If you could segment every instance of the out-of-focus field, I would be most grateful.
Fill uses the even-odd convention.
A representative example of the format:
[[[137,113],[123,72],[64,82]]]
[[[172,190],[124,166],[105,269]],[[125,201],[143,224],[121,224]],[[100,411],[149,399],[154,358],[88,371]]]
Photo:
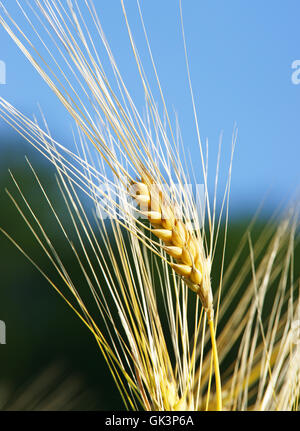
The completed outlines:
[[[6,326],[6,345],[0,345],[0,408],[8,408],[13,405],[19,408],[47,408],[47,403],[42,403],[49,391],[57,390],[60,382],[66,379],[72,388],[73,381],[70,376],[76,376],[74,385],[79,385],[74,394],[66,390],[66,399],[55,396],[58,404],[49,404],[49,408],[84,409],[98,409],[105,410],[123,408],[123,404],[96,343],[91,334],[48,283],[15,247],[1,233],[0,238],[0,320],[4,321]],[[73,279],[80,283],[81,277],[79,267],[73,264],[74,259],[61,234],[56,235],[57,226],[54,222],[46,203],[22,154],[16,151],[16,146],[9,150],[7,146],[3,146],[0,167],[0,226],[11,234],[34,260],[38,261],[49,276],[58,279],[45,256],[41,252],[31,233],[5,193],[5,187],[17,197],[16,189],[8,174],[8,167],[12,170],[23,191],[54,241],[66,267],[71,269]],[[62,217],[66,211],[54,178],[54,171],[49,164],[29,148],[27,152],[57,210]],[[229,263],[255,211],[246,219],[234,218],[229,225],[225,266]],[[252,230],[253,242],[263,229],[267,218],[262,216]],[[47,369],[53,364],[59,364],[59,378],[51,368],[47,376]],[[295,272],[299,274],[297,264],[300,258],[299,249],[295,251]],[[24,392],[25,396],[24,403],[14,404]],[[216,262],[221,260],[221,251],[216,254]],[[30,401],[26,404],[26,391]],[[34,390],[33,400],[29,390]],[[240,261],[248,257],[246,252]],[[37,386],[31,387],[33,380]],[[44,372],[44,378],[38,378]],[[213,279],[218,277],[213,272]],[[60,392],[64,393],[63,385]],[[78,393],[85,396],[77,397]]]

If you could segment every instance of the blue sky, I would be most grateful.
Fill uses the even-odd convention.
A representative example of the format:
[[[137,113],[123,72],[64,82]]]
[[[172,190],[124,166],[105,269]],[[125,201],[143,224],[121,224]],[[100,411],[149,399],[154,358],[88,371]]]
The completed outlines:
[[[300,183],[299,167],[300,151],[300,85],[292,83],[292,63],[300,58],[300,40],[299,29],[300,1],[284,1],[275,0],[259,1],[226,0],[222,1],[182,0],[185,32],[195,99],[202,141],[208,139],[210,168],[213,173],[217,154],[220,134],[223,133],[221,188],[226,175],[230,153],[232,132],[236,123],[238,130],[238,137],[233,166],[231,196],[231,206],[233,211],[255,210],[267,192],[269,204],[274,206],[296,191]],[[196,151],[196,136],[191,101],[189,92],[180,24],[179,0],[141,1],[143,15],[162,86],[170,112],[177,111],[184,143],[191,153],[196,171],[199,161]],[[37,101],[42,106],[52,131],[60,139],[65,139],[70,121],[54,95],[19,51],[4,30],[0,29],[0,59],[6,63],[6,85],[0,85],[0,95],[28,115],[37,112]],[[143,105],[141,86],[138,82],[119,0],[96,0],[96,4],[103,27],[121,71],[134,100],[141,109]],[[150,68],[135,0],[126,0],[125,4],[130,22],[146,71]],[[17,18],[17,8],[14,0],[2,1]],[[7,128],[0,120],[0,133],[7,132]],[[19,150],[26,153],[26,145]]]

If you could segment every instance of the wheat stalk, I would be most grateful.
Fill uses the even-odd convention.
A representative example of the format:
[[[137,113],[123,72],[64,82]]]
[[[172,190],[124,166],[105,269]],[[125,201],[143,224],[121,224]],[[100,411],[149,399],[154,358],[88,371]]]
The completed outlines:
[[[123,81],[91,1],[84,2],[96,33],[102,42],[114,73],[119,94],[115,93],[93,42],[92,31],[87,26],[77,2],[68,1],[65,8],[60,1],[36,0],[25,11],[25,5],[19,5],[33,34],[25,34],[2,5],[1,24],[53,91],[74,120],[77,131],[76,137],[77,155],[53,139],[44,118],[42,128],[0,97],[0,116],[56,166],[59,189],[75,232],[75,241],[66,229],[32,165],[28,163],[47,205],[82,272],[85,286],[78,286],[69,273],[46,231],[14,175],[12,179],[24,209],[10,191],[9,196],[40,247],[61,279],[63,285],[59,287],[6,230],[0,229],[37,268],[63,298],[93,334],[114,378],[127,408],[152,410],[221,409],[243,410],[248,409],[298,408],[300,362],[295,361],[299,352],[292,344],[292,323],[297,317],[295,292],[296,282],[288,275],[292,268],[295,233],[297,225],[297,211],[288,215],[275,230],[266,231],[255,245],[248,231],[227,270],[223,275],[226,240],[219,269],[220,282],[215,287],[217,308],[214,314],[211,273],[224,207],[227,221],[232,159],[230,165],[219,220],[216,216],[217,170],[212,207],[208,187],[207,166],[195,115],[205,195],[205,217],[199,213],[191,194],[183,189],[189,183],[192,170],[183,164],[156,70],[146,31],[145,36],[164,110],[165,122],[161,119],[134,42],[123,2],[122,6],[133,54],[138,68],[146,100],[146,121],[142,119]],[[98,232],[94,231],[77,191],[83,191],[93,202],[96,210],[100,209],[110,216],[111,233],[102,219],[96,218]],[[261,320],[266,294],[279,277],[279,283],[267,329]],[[84,288],[89,290],[97,306],[98,315],[92,315],[79,292]],[[219,365],[238,342],[236,360],[222,373],[222,386]],[[47,64],[31,39],[36,35],[55,65]],[[249,259],[240,267],[239,256],[246,246],[250,252]],[[212,361],[210,352],[204,350],[210,338],[216,385],[212,387]],[[178,186],[173,199],[164,191],[174,185]],[[42,37],[42,29],[49,37],[53,50]],[[158,291],[162,298],[164,313],[159,309]],[[55,52],[65,64],[65,72],[55,57]],[[184,215],[178,218],[177,207],[184,207]],[[240,296],[238,306],[230,310],[233,301]],[[104,193],[100,186],[104,183],[108,186],[108,193]],[[215,326],[218,321],[218,344],[216,340]],[[154,270],[158,272],[159,282],[155,283]],[[161,323],[164,315],[168,323],[167,328]],[[236,138],[236,130],[233,135],[232,152]],[[194,112],[195,107],[188,68]],[[115,176],[112,181],[106,167]],[[193,309],[188,294],[193,296]],[[205,330],[208,317],[209,333]],[[149,220],[145,225],[141,216]],[[74,83],[66,72],[71,72]],[[224,292],[220,303],[221,287]]]
[[[143,180],[133,184],[135,193],[133,196],[143,210],[142,212],[148,219],[153,228],[151,232],[165,243],[163,248],[169,256],[175,259],[176,263],[172,263],[171,266],[177,274],[181,276],[186,283],[199,297],[206,313],[207,313],[210,330],[213,352],[216,380],[217,402],[217,410],[222,410],[222,392],[217,350],[213,320],[214,313],[213,306],[213,298],[210,279],[211,277],[211,264],[205,255],[203,243],[201,239],[196,238],[193,232],[181,220],[177,220],[172,209],[168,204],[162,193],[154,183],[149,175],[144,175]]]
[[[171,266],[178,275],[182,276],[184,280],[193,291],[198,295],[205,310],[208,314],[208,321],[213,320],[213,301],[210,280],[210,263],[205,255],[203,243],[201,239],[196,238],[194,232],[188,228],[186,224],[176,218],[172,209],[167,203],[158,187],[153,182],[147,174],[147,179],[133,184],[135,193],[133,196],[138,203],[143,213],[148,219],[153,228],[151,232],[160,239],[164,244],[163,248],[169,256],[175,259],[176,263],[172,263]]]

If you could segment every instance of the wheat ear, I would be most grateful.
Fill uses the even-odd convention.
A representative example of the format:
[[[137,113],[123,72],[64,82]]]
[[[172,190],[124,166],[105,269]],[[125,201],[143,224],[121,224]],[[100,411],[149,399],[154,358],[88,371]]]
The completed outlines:
[[[207,315],[209,324],[215,373],[217,410],[222,410],[222,394],[218,355],[213,318],[214,317],[213,302],[213,297],[211,288],[210,277],[211,267],[210,260],[205,254],[202,238],[197,238],[191,229],[183,221],[176,219],[175,212],[165,199],[162,193],[149,175],[145,175],[140,181],[132,184],[134,188],[134,192],[132,196],[136,201],[139,206],[140,210],[148,219],[152,228],[151,232],[163,242],[163,250],[176,261],[169,263],[174,271],[183,278],[186,283],[199,297],[203,307]]]
[[[205,255],[202,238],[197,238],[188,225],[181,220],[176,218],[175,213],[171,206],[164,198],[162,193],[152,179],[148,175],[140,181],[133,184],[134,192],[130,194],[136,201],[142,214],[147,217],[152,228],[151,232],[163,242],[163,248],[167,254],[173,258],[175,262],[171,262],[170,265],[176,273],[182,277],[186,283],[199,297],[208,317],[208,321],[213,320],[213,299],[210,281],[210,260]]]

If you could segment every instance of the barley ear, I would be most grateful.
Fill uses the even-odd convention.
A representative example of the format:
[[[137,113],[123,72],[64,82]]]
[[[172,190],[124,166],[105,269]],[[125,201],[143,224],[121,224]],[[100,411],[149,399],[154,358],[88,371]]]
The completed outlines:
[[[215,338],[213,300],[210,279],[210,273],[211,269],[210,260],[205,255],[202,239],[196,238],[192,231],[181,220],[177,220],[175,216],[175,212],[169,203],[164,201],[162,193],[155,185],[149,174],[142,176],[141,181],[134,183],[135,192],[132,196],[136,201],[142,214],[147,217],[150,224],[153,228],[152,233],[164,243],[162,247],[165,252],[176,261],[169,264],[177,274],[182,277],[189,288],[197,294],[206,313],[209,323],[214,366],[216,387],[217,410],[222,410],[222,400],[221,383],[219,365],[217,347]]]
[[[210,279],[210,264],[209,260],[205,255],[202,239],[196,238],[192,232],[183,221],[176,219],[174,210],[166,200],[148,173],[141,180],[131,184],[135,190],[132,196],[138,205],[141,212],[149,221],[152,228],[151,232],[163,242],[162,248],[167,254],[173,258],[175,262],[170,263],[171,268],[184,280],[188,287],[198,295],[207,314],[209,321],[213,319],[213,300]]]

